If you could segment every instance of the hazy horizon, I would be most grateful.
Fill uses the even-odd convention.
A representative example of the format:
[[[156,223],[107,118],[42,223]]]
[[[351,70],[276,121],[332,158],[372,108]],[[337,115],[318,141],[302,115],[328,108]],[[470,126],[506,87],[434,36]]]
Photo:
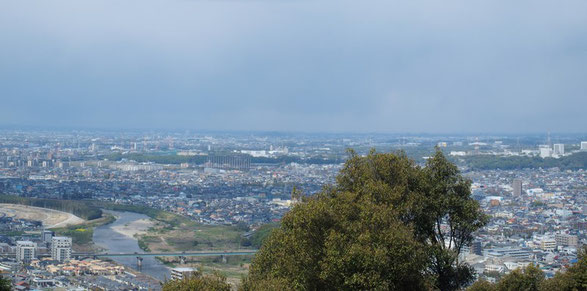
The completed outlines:
[[[335,131],[271,130],[222,130],[190,128],[151,128],[147,127],[143,128],[97,127],[66,127],[42,126],[4,125],[0,124],[0,131],[16,132],[20,131],[25,132],[69,133],[79,132],[98,133],[146,134],[155,134],[196,135],[215,134],[222,135],[227,134],[244,135],[248,134],[253,135],[301,135],[318,136],[322,135],[327,136],[331,135],[338,136],[359,136],[363,135],[367,136],[424,137],[484,137],[482,138],[499,137],[511,138],[518,137],[542,137],[547,138],[549,134],[554,138],[560,137],[587,138],[587,132],[484,132],[389,132],[364,131],[362,132],[342,131]]]
[[[578,134],[587,132],[587,81],[587,19],[584,15],[587,5],[583,0],[558,3],[546,1],[493,1],[488,3],[417,1],[402,3],[382,1],[246,1],[90,1],[86,2],[64,1],[32,3],[4,2],[0,12],[0,33],[3,37],[0,52],[0,127],[145,130],[182,130],[232,132],[265,132],[401,134],[406,133],[439,134],[516,134],[563,133]]]

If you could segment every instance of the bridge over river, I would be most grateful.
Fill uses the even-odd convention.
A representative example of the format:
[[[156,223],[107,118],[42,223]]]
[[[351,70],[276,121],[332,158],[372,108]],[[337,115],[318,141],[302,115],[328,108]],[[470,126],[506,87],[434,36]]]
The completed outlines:
[[[222,257],[223,259],[227,256],[232,256],[253,255],[259,250],[241,250],[221,251],[215,250],[217,251],[197,251],[175,252],[164,252],[142,253],[137,252],[129,253],[72,253],[70,257],[79,259],[88,258],[95,258],[106,257],[110,258],[123,257],[136,258],[137,267],[140,271],[142,268],[142,262],[144,257],[178,257],[182,263],[185,263],[187,257],[195,257],[218,256]],[[37,257],[50,257],[51,254],[45,253],[43,254],[38,254]],[[6,256],[15,257],[16,253],[9,253],[2,255]]]
[[[254,255],[258,250],[232,250],[230,251],[197,251],[175,252],[164,252],[142,253],[135,252],[131,253],[72,253],[71,257],[80,258],[93,258],[106,257],[110,258],[123,257],[136,257],[137,261],[137,267],[140,271],[142,268],[142,262],[144,257],[178,257],[181,263],[185,263],[187,257],[196,257],[215,256],[219,256],[223,258],[223,259],[227,256],[231,256]]]
[[[152,257],[191,257],[214,256],[224,256],[247,255],[254,255],[258,250],[237,250],[235,251],[197,251],[175,252],[167,252],[145,253],[140,253],[136,252],[130,253],[72,253],[72,257],[78,257],[76,258],[87,257]]]

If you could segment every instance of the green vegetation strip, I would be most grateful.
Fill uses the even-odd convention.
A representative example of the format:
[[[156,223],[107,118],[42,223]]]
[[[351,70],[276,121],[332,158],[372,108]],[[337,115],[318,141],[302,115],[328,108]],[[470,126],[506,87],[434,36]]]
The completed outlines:
[[[546,158],[522,156],[502,157],[490,155],[484,155],[474,156],[463,158],[466,165],[473,169],[484,170],[492,170],[496,169],[511,170],[537,168],[552,168],[557,167],[563,170],[572,170],[587,169],[587,152],[581,152],[562,157],[557,159],[553,158]]]
[[[143,214],[155,220],[168,224],[173,227],[176,227],[182,224],[194,224],[195,222],[186,217],[176,214],[165,211],[144,206],[117,204],[109,202],[97,201],[92,201],[92,206],[98,208],[116,211],[128,212],[132,212],[136,213]]]
[[[115,217],[109,214],[103,214],[105,215],[101,218],[89,221],[85,223],[81,224],[58,228],[53,229],[57,235],[72,237],[73,243],[80,245],[91,243],[93,238],[93,232],[94,228],[99,226],[108,224],[113,222],[116,220]]]

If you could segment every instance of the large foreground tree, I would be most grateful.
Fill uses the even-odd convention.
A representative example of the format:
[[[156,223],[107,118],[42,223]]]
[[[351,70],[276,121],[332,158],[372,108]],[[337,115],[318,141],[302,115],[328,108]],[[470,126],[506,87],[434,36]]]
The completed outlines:
[[[402,152],[394,153],[377,153],[373,151],[363,158],[350,150],[350,157],[337,178],[337,185],[325,189],[320,193],[298,204],[284,216],[280,227],[271,234],[255,257],[248,276],[241,289],[248,290],[286,289],[303,290],[349,290],[366,289],[389,290],[420,290],[427,289],[456,290],[471,282],[474,274],[469,266],[458,261],[458,256],[464,246],[470,244],[473,238],[472,233],[485,225],[486,218],[476,201],[471,198],[470,182],[461,176],[457,168],[445,158],[441,151],[437,150],[424,167],[419,166]]]

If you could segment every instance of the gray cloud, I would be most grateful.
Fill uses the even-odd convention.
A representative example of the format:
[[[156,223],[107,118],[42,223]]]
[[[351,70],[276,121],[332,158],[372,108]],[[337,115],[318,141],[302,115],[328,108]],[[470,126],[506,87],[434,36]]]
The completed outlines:
[[[171,128],[246,130],[425,132],[518,132],[525,131],[582,132],[586,131],[587,74],[587,2],[505,1],[459,1],[278,1],[65,1],[36,3],[4,2],[0,5],[0,124],[44,125],[76,127]]]

